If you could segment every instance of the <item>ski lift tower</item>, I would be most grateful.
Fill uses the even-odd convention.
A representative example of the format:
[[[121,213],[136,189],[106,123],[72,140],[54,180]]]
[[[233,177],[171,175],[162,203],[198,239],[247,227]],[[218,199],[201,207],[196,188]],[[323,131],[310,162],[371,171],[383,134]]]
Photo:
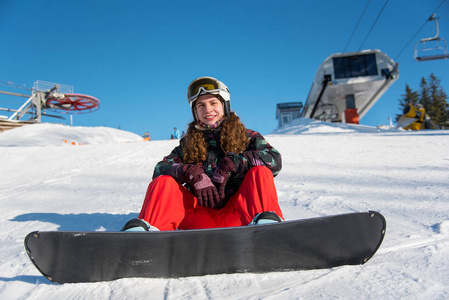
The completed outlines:
[[[428,20],[429,22],[434,21],[436,26],[436,36],[428,38],[424,38],[420,40],[415,44],[414,59],[419,62],[424,61],[436,60],[441,59],[449,59],[449,54],[447,44],[445,39],[439,37],[439,29],[437,19],[434,13]]]
[[[41,122],[41,116],[58,117],[56,116],[46,114],[45,110],[51,110],[62,113],[76,114],[80,113],[91,112],[99,109],[100,101],[94,97],[80,94],[74,94],[72,86],[65,85],[42,81],[37,80],[34,84],[31,97],[17,110],[8,119],[8,121],[18,121],[26,114],[30,114],[34,116],[29,119],[35,122]],[[11,92],[7,94],[14,95]]]

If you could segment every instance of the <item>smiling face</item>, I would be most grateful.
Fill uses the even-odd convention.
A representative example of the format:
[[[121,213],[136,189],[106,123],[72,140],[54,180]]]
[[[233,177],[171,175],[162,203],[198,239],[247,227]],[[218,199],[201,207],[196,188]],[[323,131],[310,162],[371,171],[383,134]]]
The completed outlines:
[[[195,111],[197,116],[199,120],[207,125],[212,126],[221,120],[224,116],[224,108],[222,102],[214,96],[210,94],[206,94],[198,97],[195,104]]]

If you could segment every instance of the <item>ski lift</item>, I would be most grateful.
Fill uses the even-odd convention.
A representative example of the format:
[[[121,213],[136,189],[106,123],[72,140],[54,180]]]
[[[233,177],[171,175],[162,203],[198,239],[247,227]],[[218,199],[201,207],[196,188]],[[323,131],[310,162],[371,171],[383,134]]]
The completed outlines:
[[[436,27],[436,36],[428,38],[424,38],[419,41],[415,44],[414,59],[419,62],[421,61],[425,61],[443,59],[449,59],[449,54],[447,44],[445,39],[438,37],[439,31],[437,20],[440,18],[436,18],[434,13],[427,21],[435,21]],[[424,55],[426,51],[431,51],[429,55]]]

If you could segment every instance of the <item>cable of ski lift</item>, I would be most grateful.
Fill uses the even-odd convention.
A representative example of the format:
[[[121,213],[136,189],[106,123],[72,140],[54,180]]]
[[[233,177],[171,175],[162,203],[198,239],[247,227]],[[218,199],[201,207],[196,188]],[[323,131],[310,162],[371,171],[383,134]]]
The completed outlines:
[[[365,37],[358,50],[356,51],[359,52],[360,52],[363,45],[367,39],[377,22],[384,10],[389,1],[390,0],[386,0],[383,6],[378,14],[369,31]],[[367,4],[365,5],[364,9],[361,14],[357,23],[351,34],[350,38],[348,40],[342,53],[345,53],[346,50],[348,45],[352,38],[362,18],[370,2],[370,0],[368,0]],[[337,64],[336,68],[338,68],[338,66],[341,62],[340,60]]]
[[[370,2],[370,0],[368,0],[357,22],[346,44],[342,52],[343,53],[345,53],[347,48],[349,44],[352,39],[352,38],[360,23]],[[336,70],[339,66],[342,60],[339,60],[336,66],[335,65]]]
[[[361,50],[363,45],[367,39],[377,22],[384,10],[389,1],[390,0],[386,0],[386,1],[383,6],[376,18],[369,31],[365,37],[365,38],[361,44],[358,50],[359,51]]]
[[[366,5],[365,5],[364,9],[361,14],[356,25],[353,30],[342,52],[343,54],[346,50],[355,32],[358,27],[361,20],[364,15],[367,8],[370,2],[370,0],[368,0]]]
[[[28,88],[24,86],[26,85],[20,86],[18,86],[13,83],[13,82],[2,80],[0,80],[0,85],[5,86],[27,90],[32,90],[32,88]]]

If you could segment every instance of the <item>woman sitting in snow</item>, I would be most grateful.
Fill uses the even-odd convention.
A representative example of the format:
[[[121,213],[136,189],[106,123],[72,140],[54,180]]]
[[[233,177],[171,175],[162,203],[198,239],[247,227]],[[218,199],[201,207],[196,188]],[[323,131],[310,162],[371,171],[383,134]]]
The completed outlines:
[[[180,140],[180,144],[154,168],[153,180],[148,188],[138,219],[131,220],[121,229],[125,231],[179,230],[254,225],[282,221],[283,216],[279,205],[273,178],[281,171],[281,155],[257,132],[245,128],[235,113],[230,111],[230,94],[226,85],[212,77],[199,77],[188,86],[187,98],[192,110],[194,121],[189,124],[186,136]]]

